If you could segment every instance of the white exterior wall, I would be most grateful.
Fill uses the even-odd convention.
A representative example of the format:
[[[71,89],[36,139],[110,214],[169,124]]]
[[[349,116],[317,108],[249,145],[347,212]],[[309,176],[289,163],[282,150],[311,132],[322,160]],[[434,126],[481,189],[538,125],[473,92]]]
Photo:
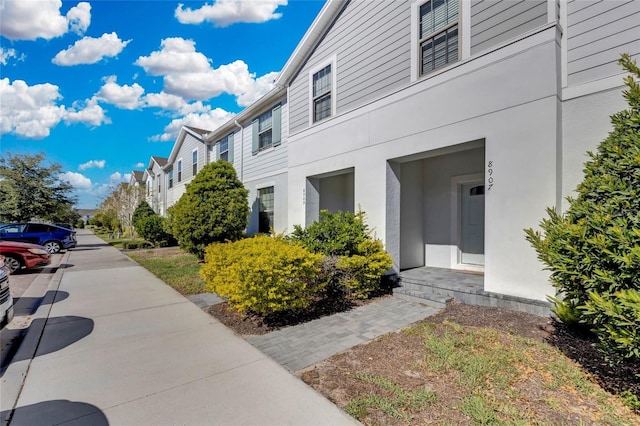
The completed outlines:
[[[276,234],[285,233],[290,233],[293,229],[293,225],[289,226],[287,218],[288,195],[287,172],[269,176],[263,178],[243,183],[249,191],[249,206],[251,210],[247,232],[250,235],[258,232],[259,228],[258,215],[259,211],[258,198],[258,190],[273,186],[274,188],[274,223],[273,227]]]
[[[409,88],[290,136],[289,141],[289,223],[305,223],[305,186],[307,177],[354,167],[355,204],[366,212],[368,221],[376,236],[384,241],[398,268],[400,251],[400,201],[392,182],[388,182],[388,161],[405,162],[430,152],[464,143],[485,139],[485,161],[492,161],[494,185],[486,194],[485,260],[485,290],[540,300],[553,292],[533,250],[524,238],[523,228],[535,226],[543,215],[545,207],[555,204],[557,175],[556,159],[558,124],[557,35],[554,26],[492,53],[461,63],[449,71],[421,81]]]
[[[186,185],[195,177],[192,172],[192,153],[195,148],[198,152],[198,171],[203,167],[206,155],[206,147],[203,141],[186,132],[171,167],[168,165],[164,168],[173,167],[173,187],[168,189],[168,180],[166,179],[167,192],[166,205],[168,208],[175,204],[186,191]],[[178,183],[178,173],[177,164],[179,159],[182,159],[182,172],[181,181]]]

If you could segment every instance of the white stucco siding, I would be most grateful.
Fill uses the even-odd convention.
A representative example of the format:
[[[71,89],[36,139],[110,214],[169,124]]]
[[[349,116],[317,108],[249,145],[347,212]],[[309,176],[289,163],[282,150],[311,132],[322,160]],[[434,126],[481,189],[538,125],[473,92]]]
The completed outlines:
[[[562,181],[562,209],[565,210],[568,206],[565,196],[576,196],[575,189],[584,176],[583,172],[584,164],[588,160],[587,151],[595,151],[600,142],[604,140],[613,128],[610,119],[611,115],[629,107],[621,94],[625,88],[621,86],[613,89],[576,98],[563,102],[563,149],[562,168],[563,172]]]
[[[382,239],[398,265],[400,233],[400,201],[396,191],[388,191],[389,161],[400,163],[458,150],[457,145],[485,139],[485,161],[495,162],[494,185],[486,197],[485,256],[485,287],[489,291],[541,300],[550,292],[547,275],[524,237],[523,228],[537,225],[547,207],[556,201],[556,161],[558,118],[557,46],[555,28],[550,28],[520,42],[463,64],[450,71],[422,81],[402,91],[347,114],[330,119],[325,123],[289,137],[289,222],[303,224],[305,220],[305,189],[307,177],[353,168],[355,205],[366,212],[368,222],[377,237]]]
[[[258,215],[259,211],[258,200],[258,190],[269,187],[274,187],[274,222],[273,226],[276,234],[283,233],[287,233],[293,231],[293,226],[288,224],[288,190],[287,173],[283,173],[243,183],[249,191],[248,199],[249,201],[249,206],[251,210],[247,230],[247,234],[251,235],[258,232]]]

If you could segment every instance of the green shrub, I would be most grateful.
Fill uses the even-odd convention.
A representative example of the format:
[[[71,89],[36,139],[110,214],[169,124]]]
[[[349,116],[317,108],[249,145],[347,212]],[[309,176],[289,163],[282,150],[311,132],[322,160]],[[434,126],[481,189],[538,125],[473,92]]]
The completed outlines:
[[[140,233],[138,226],[138,222],[142,219],[151,216],[156,215],[156,214],[149,204],[145,201],[141,201],[135,209],[132,215],[131,222],[135,229],[138,234]]]
[[[381,279],[386,270],[392,267],[392,258],[384,249],[382,243],[378,240],[365,240],[360,243],[357,248],[359,253],[352,256],[341,256],[335,266],[341,271],[341,277],[340,284],[346,288],[350,297],[361,298],[367,298],[374,292],[380,288]]]
[[[290,238],[301,243],[311,251],[317,253],[322,253],[328,256],[338,256],[358,254],[358,246],[369,237],[369,231],[365,221],[365,213],[360,211],[357,213],[344,212],[332,213],[327,210],[320,211],[319,221],[314,222],[305,229],[296,224]]]
[[[300,245],[281,238],[259,235],[254,237],[232,242],[211,244],[206,250],[205,261],[199,272],[205,281],[205,289],[226,298],[230,304],[240,312],[252,312],[264,315],[280,311],[307,307],[324,285],[316,280],[322,255],[312,253]]]
[[[154,214],[138,219],[137,226],[137,231],[141,237],[153,244],[161,247],[171,245],[170,243],[175,239],[165,230],[166,224],[166,219]]]
[[[84,229],[85,227],[85,221],[81,219],[79,220],[78,220],[76,224],[76,228],[80,229]]]
[[[180,247],[202,259],[207,246],[214,242],[235,241],[242,237],[247,226],[249,217],[248,192],[238,179],[235,170],[231,164],[225,161],[220,160],[204,166],[187,186],[186,191],[175,205],[168,210],[169,216],[169,228],[180,244]]]
[[[322,272],[319,279],[328,283],[327,295],[331,297],[345,297],[365,298],[380,288],[382,276],[393,264],[391,256],[385,251],[381,242],[373,238],[365,222],[365,213],[361,211],[356,213],[344,212],[332,213],[323,209],[320,213],[320,220],[313,223],[305,229],[296,225],[290,239],[302,244],[312,252],[324,254],[326,257],[322,264]]]
[[[640,302],[636,296],[640,288],[640,87],[633,78],[640,79],[640,70],[627,54],[623,56],[619,63],[633,75],[624,79],[628,88],[623,94],[631,107],[612,116],[613,129],[605,140],[599,145],[596,153],[588,153],[590,160],[585,163],[584,179],[577,187],[577,198],[568,198],[569,206],[564,215],[548,208],[549,217],[541,221],[542,232],[526,229],[526,235],[541,260],[551,272],[551,280],[557,291],[557,298],[550,299],[555,305],[554,311],[564,313],[565,317],[585,324],[595,332],[605,353],[618,355],[623,358],[640,360],[640,341],[635,334],[640,316]]]

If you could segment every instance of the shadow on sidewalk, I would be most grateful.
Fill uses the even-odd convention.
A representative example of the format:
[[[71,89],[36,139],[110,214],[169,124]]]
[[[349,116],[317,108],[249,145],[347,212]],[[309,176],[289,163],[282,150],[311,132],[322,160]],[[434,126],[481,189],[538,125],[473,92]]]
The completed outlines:
[[[7,410],[0,413],[0,418],[3,424],[10,424],[14,426],[25,425],[46,425],[69,424],[80,424],[98,426],[108,426],[109,422],[103,412],[95,406],[91,404],[66,400],[50,400],[20,407],[12,411]]]

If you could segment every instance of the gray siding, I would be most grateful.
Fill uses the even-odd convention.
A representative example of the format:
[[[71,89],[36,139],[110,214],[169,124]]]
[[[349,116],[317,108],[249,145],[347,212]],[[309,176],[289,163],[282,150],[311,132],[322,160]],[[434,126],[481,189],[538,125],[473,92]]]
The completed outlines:
[[[492,0],[474,0],[471,7],[471,54],[475,54],[547,23],[547,0],[508,0],[504,1]]]
[[[287,154],[288,124],[287,120],[288,112],[288,106],[284,99],[280,102],[282,107],[281,114],[281,118],[282,122],[281,127],[281,144],[275,147],[264,150],[254,155],[252,153],[252,124],[251,120],[243,123],[244,132],[243,149],[240,145],[240,132],[235,132],[234,139],[234,165],[238,170],[238,161],[235,160],[243,156],[243,169],[241,179],[245,182],[251,181],[274,173],[278,173],[287,168],[288,158]],[[265,109],[255,115],[252,119],[258,116],[268,109]],[[269,106],[271,109],[277,102]]]
[[[336,56],[337,86],[335,90],[337,114],[347,111],[392,91],[408,83],[410,79],[410,24],[411,2],[406,0],[385,1],[353,0],[346,7],[313,52],[309,59],[292,82],[289,89],[291,132],[299,131],[309,126],[309,70]]]
[[[640,55],[640,0],[609,0],[603,1],[582,0],[568,2],[567,18],[568,22],[567,39],[568,85],[578,84],[622,73],[620,66],[616,63],[622,53],[629,53],[636,56]]]

